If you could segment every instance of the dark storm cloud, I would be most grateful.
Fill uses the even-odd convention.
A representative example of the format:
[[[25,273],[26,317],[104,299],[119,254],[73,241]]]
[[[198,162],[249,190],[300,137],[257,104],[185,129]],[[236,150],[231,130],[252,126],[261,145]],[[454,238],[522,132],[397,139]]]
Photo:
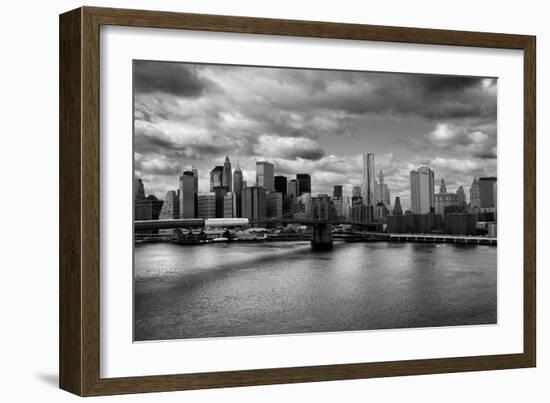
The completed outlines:
[[[166,62],[138,61],[134,61],[134,84],[136,93],[153,93],[157,92],[186,97],[197,97],[204,93],[207,89],[212,87],[212,83],[205,79],[200,77],[196,68],[190,65],[178,63]]]
[[[437,94],[460,91],[481,85],[483,78],[462,76],[428,75],[410,75],[408,79],[412,82],[416,82],[416,86],[422,89],[427,93],[433,93]]]
[[[281,72],[277,82],[285,86],[296,89],[291,99],[280,98],[271,94],[267,99],[276,107],[288,110],[312,109],[342,111],[353,115],[370,114],[382,114],[390,116],[414,116],[431,120],[438,119],[459,119],[471,117],[483,117],[492,116],[496,110],[496,99],[490,96],[486,96],[485,85],[493,86],[496,80],[476,77],[446,76],[410,74],[316,71],[285,70]]]

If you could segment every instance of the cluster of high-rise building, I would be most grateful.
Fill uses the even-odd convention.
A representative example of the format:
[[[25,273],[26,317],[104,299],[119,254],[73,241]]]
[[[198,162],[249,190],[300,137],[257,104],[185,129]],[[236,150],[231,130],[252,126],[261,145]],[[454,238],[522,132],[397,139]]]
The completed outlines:
[[[479,222],[488,223],[488,232],[496,232],[497,182],[496,177],[475,177],[469,191],[470,203],[466,202],[466,193],[461,185],[455,193],[448,192],[443,178],[439,184],[439,193],[435,192],[434,173],[429,167],[423,166],[410,172],[410,191],[411,209],[404,212],[399,195],[392,205],[390,191],[381,169],[375,177],[375,154],[368,153],[363,155],[363,170],[361,184],[352,188],[351,196],[345,195],[342,184],[334,185],[332,195],[311,193],[311,175],[306,173],[298,173],[293,177],[275,174],[275,165],[267,161],[256,161],[255,184],[248,184],[238,163],[234,170],[228,155],[223,164],[213,167],[209,174],[209,193],[199,193],[199,178],[197,168],[183,171],[179,179],[179,188],[167,191],[164,201],[157,200],[155,196],[146,196],[141,178],[135,181],[135,220],[151,219],[196,218],[246,218],[253,220],[280,218],[345,218],[357,222],[377,222],[387,223],[389,232],[417,232],[446,230],[445,224],[454,226],[451,232],[472,233],[479,227]]]
[[[424,166],[410,172],[411,196],[411,209],[403,213],[401,207],[397,210],[397,197],[393,215],[387,218],[387,232],[402,233],[423,233],[438,232],[459,235],[471,235],[479,233],[486,233],[492,236],[496,236],[497,203],[497,177],[474,177],[470,190],[470,204],[466,200],[466,193],[461,185],[455,193],[448,192],[443,178],[440,182],[439,192],[435,194],[434,173],[429,167]]]
[[[199,193],[199,179],[197,169],[193,168],[183,172],[179,179],[179,189],[167,191],[164,202],[157,217],[161,219],[186,218],[247,218],[251,220],[261,220],[266,218],[291,217],[295,214],[311,212],[313,204],[317,203],[318,197],[311,197],[311,176],[306,173],[297,173],[294,179],[279,175],[275,176],[275,168],[273,164],[267,161],[256,161],[255,183],[249,186],[238,163],[234,170],[230,160],[227,155],[223,165],[216,166],[209,172],[209,193]],[[136,193],[136,219],[151,219],[150,215],[138,213],[137,203],[141,193]],[[138,179],[140,186],[143,191],[143,183]]]

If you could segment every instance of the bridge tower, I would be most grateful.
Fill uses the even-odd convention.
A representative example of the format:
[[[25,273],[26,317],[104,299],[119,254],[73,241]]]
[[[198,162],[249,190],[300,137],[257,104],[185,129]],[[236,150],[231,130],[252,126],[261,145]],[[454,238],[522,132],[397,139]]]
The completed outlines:
[[[333,244],[332,237],[332,225],[327,223],[321,223],[317,224],[312,224],[312,236],[311,245],[314,250],[328,250],[332,249]]]

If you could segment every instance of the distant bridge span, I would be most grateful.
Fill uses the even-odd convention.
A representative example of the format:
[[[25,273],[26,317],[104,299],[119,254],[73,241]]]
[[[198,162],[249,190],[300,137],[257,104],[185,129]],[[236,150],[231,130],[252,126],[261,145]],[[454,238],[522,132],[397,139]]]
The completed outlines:
[[[307,225],[312,227],[312,244],[315,248],[326,249],[331,247],[332,243],[332,225],[337,225],[341,224],[348,225],[359,226],[367,229],[380,227],[379,223],[360,222],[342,219],[333,220],[321,219],[299,218],[278,218],[276,219],[250,220],[242,219],[235,220],[230,226],[238,227],[251,225],[280,224],[294,224]],[[363,231],[362,234],[371,236],[374,239],[400,242],[404,241],[438,243],[457,243],[491,245],[497,245],[497,239],[478,236],[467,236],[444,234],[415,234],[387,233]],[[219,219],[170,219],[166,220],[146,220],[133,222],[135,231],[144,230],[151,230],[185,228],[203,228],[208,225],[212,226],[218,224],[227,226],[227,220]]]
[[[367,228],[376,228],[381,226],[377,223],[362,222],[342,219],[333,220],[306,218],[276,218],[274,219],[248,220],[236,219],[234,223],[228,222],[231,220],[219,221],[219,225],[239,227],[253,225],[278,224],[294,224],[307,225],[312,227],[312,238],[311,243],[313,248],[322,250],[331,249],[333,244],[332,237],[332,225],[337,225],[342,224],[360,226]],[[134,222],[134,230],[138,231],[143,230],[154,230],[184,228],[199,228],[218,224],[213,220],[209,223],[209,219],[170,219],[168,220],[147,220]]]
[[[250,220],[246,222],[236,222],[230,225],[237,227],[253,225],[278,224],[322,225],[350,225],[374,228],[381,225],[378,223],[364,222],[341,219],[332,220],[322,219],[300,218],[279,218],[275,219]],[[205,227],[208,219],[166,219],[162,220],[142,220],[134,222],[134,230],[152,230],[165,229],[188,228],[196,228]]]

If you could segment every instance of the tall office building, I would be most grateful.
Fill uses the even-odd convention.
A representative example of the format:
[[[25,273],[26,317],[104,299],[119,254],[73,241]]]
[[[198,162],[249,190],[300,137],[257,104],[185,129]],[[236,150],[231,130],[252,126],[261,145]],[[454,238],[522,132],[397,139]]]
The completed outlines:
[[[147,220],[158,219],[159,214],[162,203],[162,201],[160,201],[153,195],[145,196],[145,190],[144,185],[142,180],[137,177],[134,181],[134,220]]]
[[[199,183],[198,171],[194,164],[191,170],[195,179],[195,187],[197,190],[198,193]]]
[[[179,187],[180,193],[179,199],[180,207],[179,205],[180,218],[196,218],[196,212],[198,189],[196,186],[198,183],[192,171],[184,171],[182,175],[179,180]]]
[[[242,199],[243,217],[252,220],[261,220],[266,218],[266,192],[265,188],[261,187],[253,186],[255,187],[248,187],[244,189]]]
[[[215,199],[216,203],[216,215],[215,213],[216,218],[224,218],[225,198],[225,196],[228,192],[228,188],[223,186],[219,186],[214,188]]]
[[[144,186],[142,179],[136,178],[134,181],[134,220],[148,220],[152,219],[152,213],[151,204],[147,202]]]
[[[275,191],[281,193],[283,197],[287,194],[287,177],[283,176],[275,176],[274,179],[274,183]]]
[[[395,202],[393,210],[393,215],[395,216],[399,216],[403,215],[403,212],[402,207],[400,201],[400,197],[398,196],[396,197],[395,198]]]
[[[237,166],[233,176],[233,191],[235,194],[236,203],[236,207],[235,216],[238,217],[242,217],[242,203],[243,181],[243,175],[238,161]]]
[[[295,179],[291,179],[291,180],[287,182],[287,190],[286,194],[283,198],[283,212],[286,217],[292,217],[294,213],[295,203],[296,203],[298,191],[297,182]]]
[[[437,214],[444,215],[446,207],[458,206],[458,199],[457,194],[452,193],[448,193],[445,184],[444,179],[441,179],[439,194],[435,194],[435,213]]]
[[[351,216],[350,215],[350,209],[352,205],[351,197],[346,195],[344,195],[342,199],[342,216],[347,217]]]
[[[460,186],[457,191],[456,193],[458,206],[463,208],[466,204],[466,197],[465,192],[462,186]]]
[[[479,184],[478,179],[479,178],[475,177],[470,188],[470,208],[473,209],[477,209],[481,207],[480,192]]]
[[[222,166],[217,166],[211,170],[210,173],[210,192],[214,192],[214,188],[223,186],[223,175],[224,167]]]
[[[144,199],[136,203],[135,218],[137,220],[158,220],[163,203],[163,201],[158,199],[155,195],[149,195]]]
[[[414,171],[410,171],[411,199],[412,211],[416,214],[425,214],[434,212],[435,206],[434,179],[434,172],[428,167],[421,167]]]
[[[223,218],[234,218],[235,216],[236,204],[236,198],[235,193],[231,192],[227,192],[223,197]]]
[[[232,178],[232,172],[231,163],[228,156],[226,156],[223,167],[222,176],[222,186],[227,187],[228,191],[228,192],[232,192],[232,187],[233,183]]]
[[[363,154],[363,188],[362,193],[364,202],[366,205],[373,206],[376,204],[375,197],[374,159],[374,153]]]
[[[385,217],[389,216],[389,211],[385,204],[381,202],[379,202],[375,207],[374,205],[373,214],[373,219],[376,221],[385,221]]]
[[[298,196],[300,196],[303,194],[307,193],[311,193],[311,176],[308,174],[298,174],[296,175],[296,179],[298,190]]]
[[[343,198],[333,197],[331,200],[332,205],[334,209],[335,214],[334,217],[336,218],[344,216],[344,209]]]
[[[287,184],[287,195],[294,199],[295,200],[298,195],[298,185],[296,179],[291,179]]]
[[[364,205],[364,200],[362,196],[362,187],[360,186],[354,186],[352,190],[351,204],[352,208],[354,206]]]
[[[198,194],[198,217],[203,219],[216,218],[216,197],[214,193],[208,194]]]
[[[266,216],[269,218],[277,218],[282,217],[283,213],[283,197],[282,193],[278,192],[270,192],[266,194]]]
[[[333,192],[333,197],[335,198],[342,199],[343,193],[343,186],[341,185],[334,185]]]
[[[176,191],[170,189],[166,195],[159,215],[159,219],[175,219],[179,218],[179,201],[178,196]]]
[[[495,207],[495,185],[497,181],[497,177],[480,177],[478,183],[479,188],[480,208],[490,208]]]
[[[145,193],[144,185],[142,179],[138,178],[134,179],[134,200],[135,202],[140,201],[146,198]]]
[[[444,179],[441,179],[440,185],[439,194],[446,194],[447,192],[447,191]]]
[[[312,210],[312,198],[311,193],[303,193],[302,195],[298,196],[298,201],[302,207],[302,210],[305,215],[305,217],[310,218],[311,218]]]
[[[372,220],[372,213],[371,215],[372,206],[362,205],[355,205],[350,207],[350,217],[352,221],[365,222],[371,222]]]
[[[381,203],[385,205],[391,205],[390,194],[387,184],[384,181],[384,177],[382,171],[383,170],[380,170],[378,182],[376,184],[376,204]]]
[[[268,192],[275,191],[274,180],[274,165],[266,161],[256,161],[256,187],[262,187]]]

